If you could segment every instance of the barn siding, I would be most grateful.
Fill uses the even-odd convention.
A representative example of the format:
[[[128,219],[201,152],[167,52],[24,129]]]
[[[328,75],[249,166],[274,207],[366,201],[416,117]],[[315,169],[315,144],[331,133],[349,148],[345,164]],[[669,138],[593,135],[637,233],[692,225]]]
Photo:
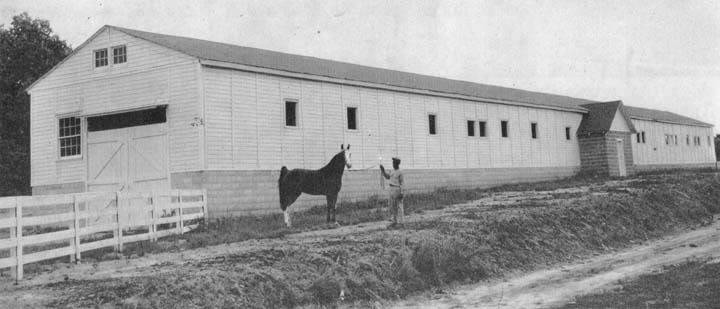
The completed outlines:
[[[339,144],[352,144],[354,169],[370,168],[377,165],[380,156],[387,166],[392,155],[402,157],[404,168],[433,169],[516,167],[579,166],[579,154],[576,140],[565,141],[564,126],[577,127],[582,116],[577,113],[484,103],[305,80],[286,78],[263,74],[207,67],[203,67],[204,98],[206,106],[206,129],[208,170],[277,170],[282,166],[308,168],[319,168],[339,151]],[[285,127],[284,104],[285,99],[298,100],[298,127]],[[358,130],[347,129],[346,107],[357,107]],[[429,135],[428,114],[436,114],[437,135]],[[500,120],[509,120],[509,138],[500,138]],[[475,120],[476,136],[467,137],[466,120]],[[486,120],[486,137],[477,136],[477,120]],[[531,139],[530,122],[538,122],[538,139]]]
[[[638,132],[644,131],[646,136],[646,143],[638,143],[636,135],[632,135],[631,139],[632,149],[634,156],[634,164],[639,166],[646,165],[668,165],[672,166],[685,164],[690,165],[712,163],[716,161],[715,154],[714,143],[712,139],[714,135],[713,128],[673,124],[642,120],[636,119],[632,119],[633,124]],[[665,134],[673,135],[677,135],[678,142],[676,146],[673,140],[669,145],[665,143]],[[696,146],[692,141],[695,136],[701,137],[700,145]],[[686,143],[687,136],[690,136],[690,145]],[[708,136],[711,136],[711,143],[707,141]]]
[[[84,158],[72,160],[60,160],[57,151],[57,118],[62,115],[103,113],[153,105],[168,104],[169,139],[171,144],[169,163],[171,171],[199,169],[199,131],[189,125],[195,117],[201,117],[201,108],[198,103],[196,84],[198,60],[111,29],[106,29],[89,41],[30,89],[31,101],[31,186],[84,182],[86,177],[86,148],[82,150]],[[127,63],[114,66],[109,58],[110,66],[94,69],[93,50],[108,47],[126,44]]]

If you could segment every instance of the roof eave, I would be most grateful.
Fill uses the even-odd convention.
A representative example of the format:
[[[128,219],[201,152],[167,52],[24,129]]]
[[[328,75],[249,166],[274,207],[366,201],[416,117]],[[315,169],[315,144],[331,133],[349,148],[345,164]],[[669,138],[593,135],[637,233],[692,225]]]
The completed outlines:
[[[679,125],[692,126],[703,127],[707,127],[711,128],[715,126],[714,125],[706,123],[687,123],[677,122],[665,120],[644,117],[634,116],[630,116],[631,120],[632,119],[657,122],[664,123]]]
[[[573,108],[558,106],[536,104],[478,97],[459,94],[454,93],[440,92],[423,89],[401,87],[392,85],[345,79],[341,79],[327,76],[316,75],[279,70],[275,69],[214,60],[198,58],[202,66],[214,67],[253,72],[288,77],[310,80],[321,81],[371,88],[376,88],[388,90],[436,96],[482,102],[519,106],[535,108],[574,112],[584,114],[588,113],[587,109],[581,107]]]

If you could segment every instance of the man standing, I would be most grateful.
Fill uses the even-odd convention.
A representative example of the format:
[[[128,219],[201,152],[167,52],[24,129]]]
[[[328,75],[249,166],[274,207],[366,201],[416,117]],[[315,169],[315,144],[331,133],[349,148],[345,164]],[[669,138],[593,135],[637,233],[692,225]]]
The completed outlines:
[[[390,195],[389,199],[393,214],[393,223],[388,227],[395,227],[403,223],[404,210],[403,207],[403,197],[402,188],[404,184],[403,172],[400,169],[400,164],[401,160],[395,156],[392,159],[394,171],[387,173],[382,164],[380,166],[382,177],[389,179],[389,185]]]

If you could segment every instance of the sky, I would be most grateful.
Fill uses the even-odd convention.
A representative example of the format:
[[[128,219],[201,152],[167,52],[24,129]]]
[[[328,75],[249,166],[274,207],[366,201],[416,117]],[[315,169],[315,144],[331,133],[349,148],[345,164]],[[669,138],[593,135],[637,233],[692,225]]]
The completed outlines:
[[[66,1],[0,0],[0,23],[8,27],[14,15],[27,11],[32,17],[47,19],[56,33],[76,48],[105,24],[152,32],[184,36],[448,78],[564,95],[600,101],[621,100],[627,105],[671,111],[713,124],[720,130],[720,1],[633,0],[587,1],[582,0],[488,1],[392,1],[388,0],[286,1],[249,1],[125,0],[121,1],[83,0]]]

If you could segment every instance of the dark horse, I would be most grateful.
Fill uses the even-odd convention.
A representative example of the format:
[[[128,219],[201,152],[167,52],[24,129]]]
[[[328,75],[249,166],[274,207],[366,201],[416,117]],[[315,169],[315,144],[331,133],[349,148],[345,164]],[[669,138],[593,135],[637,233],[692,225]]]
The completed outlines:
[[[335,204],[342,185],[342,177],[345,166],[351,169],[351,160],[350,145],[345,148],[341,144],[341,151],[334,156],[327,165],[318,170],[298,169],[288,170],[285,165],[281,169],[278,184],[279,188],[280,206],[284,214],[284,219],[287,226],[291,227],[290,216],[287,208],[303,193],[314,195],[325,195],[327,203],[327,214],[326,219],[328,223],[332,222],[337,223],[335,218],[336,212]]]

